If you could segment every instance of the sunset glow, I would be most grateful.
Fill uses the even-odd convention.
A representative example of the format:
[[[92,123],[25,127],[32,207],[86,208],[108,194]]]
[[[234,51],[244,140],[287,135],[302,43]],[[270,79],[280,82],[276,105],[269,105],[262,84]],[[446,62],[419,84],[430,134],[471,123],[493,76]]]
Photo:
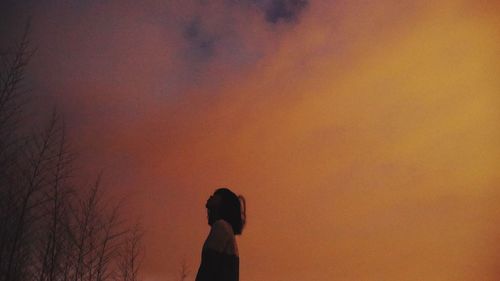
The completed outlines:
[[[128,215],[142,218],[145,234],[146,255],[141,272],[145,281],[176,280],[180,262],[185,259],[192,270],[187,280],[194,280],[208,226],[204,202],[217,187],[227,186],[246,197],[248,224],[238,240],[242,281],[308,280],[312,281],[431,280],[500,280],[500,270],[500,80],[500,5],[494,1],[307,1],[284,16],[269,8],[274,1],[185,0],[171,1],[76,1],[6,4],[10,13],[4,25],[18,26],[26,15],[32,15],[32,41],[38,50],[30,63],[27,76],[36,104],[50,108],[54,103],[65,115],[69,135],[79,153],[79,173],[92,176],[103,170],[103,181],[112,194],[126,198]]]

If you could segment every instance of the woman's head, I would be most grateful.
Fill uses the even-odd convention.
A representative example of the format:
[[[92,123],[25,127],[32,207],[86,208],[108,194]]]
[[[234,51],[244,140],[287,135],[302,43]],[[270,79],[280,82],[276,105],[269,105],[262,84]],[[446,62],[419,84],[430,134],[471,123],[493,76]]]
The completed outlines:
[[[207,201],[206,206],[208,214],[208,222],[211,226],[215,221],[219,219],[223,219],[229,223],[232,227],[233,231],[236,235],[240,235],[245,224],[246,218],[246,207],[244,198],[242,196],[238,196],[230,190],[226,188],[218,188],[214,193]]]

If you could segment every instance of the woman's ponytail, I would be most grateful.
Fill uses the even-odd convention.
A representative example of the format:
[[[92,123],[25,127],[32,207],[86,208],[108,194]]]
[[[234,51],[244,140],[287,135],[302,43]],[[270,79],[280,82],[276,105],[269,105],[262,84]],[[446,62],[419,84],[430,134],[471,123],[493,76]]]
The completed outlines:
[[[243,229],[246,223],[246,202],[245,198],[241,195],[238,195],[238,198],[240,202],[241,214],[241,218],[242,226],[241,224],[242,229]]]

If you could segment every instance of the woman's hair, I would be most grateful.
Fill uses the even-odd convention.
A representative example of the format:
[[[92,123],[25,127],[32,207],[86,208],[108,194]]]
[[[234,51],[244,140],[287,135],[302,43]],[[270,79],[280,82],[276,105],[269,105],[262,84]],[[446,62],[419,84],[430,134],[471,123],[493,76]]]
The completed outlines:
[[[227,188],[218,188],[214,193],[214,195],[219,195],[222,199],[219,211],[219,218],[223,219],[229,223],[232,227],[233,231],[235,235],[241,235],[244,226],[246,222],[246,203],[244,197],[240,195],[238,196]]]

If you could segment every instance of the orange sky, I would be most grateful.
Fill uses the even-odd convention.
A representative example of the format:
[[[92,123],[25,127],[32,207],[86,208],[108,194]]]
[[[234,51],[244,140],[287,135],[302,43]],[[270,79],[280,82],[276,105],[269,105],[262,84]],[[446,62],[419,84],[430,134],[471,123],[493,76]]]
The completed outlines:
[[[82,152],[82,165],[91,172],[104,169],[105,182],[113,193],[129,195],[130,214],[142,215],[147,253],[143,266],[144,281],[175,280],[181,259],[188,261],[193,281],[207,230],[204,202],[216,187],[226,186],[246,196],[248,204],[248,226],[238,241],[241,260],[241,281],[326,280],[499,280],[500,205],[500,78],[500,6],[494,1],[312,1],[292,21],[265,22],[260,1],[235,2],[219,0],[201,4],[197,1],[172,1],[168,3],[151,0],[142,5],[109,3],[77,6],[50,5],[36,8],[34,37],[41,52],[33,62],[32,81],[66,111],[75,143]],[[181,31],[195,21],[200,32],[190,37]]]

